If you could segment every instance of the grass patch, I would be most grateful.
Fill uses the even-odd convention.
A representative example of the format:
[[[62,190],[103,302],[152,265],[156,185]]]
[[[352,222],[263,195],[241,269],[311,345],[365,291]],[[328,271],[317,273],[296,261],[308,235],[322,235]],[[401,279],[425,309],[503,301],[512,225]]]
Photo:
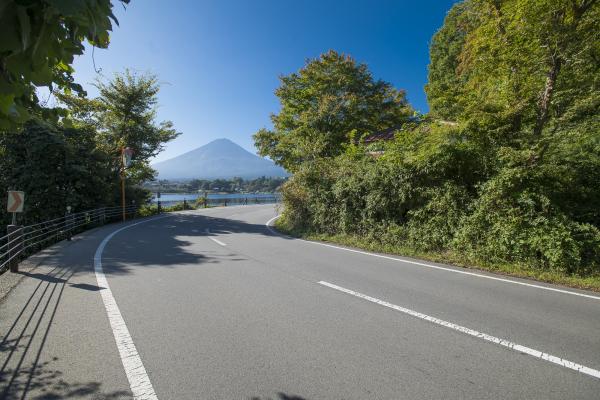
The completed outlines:
[[[280,218],[275,221],[275,227],[281,232],[292,236],[309,240],[333,243],[379,253],[409,257],[465,268],[487,271],[508,276],[537,280],[538,281],[562,285],[574,288],[592,290],[600,293],[600,275],[587,276],[569,275],[563,272],[537,268],[525,265],[509,263],[491,263],[484,260],[473,260],[451,251],[439,252],[423,252],[407,246],[391,246],[357,236],[343,234],[331,235],[292,229]]]

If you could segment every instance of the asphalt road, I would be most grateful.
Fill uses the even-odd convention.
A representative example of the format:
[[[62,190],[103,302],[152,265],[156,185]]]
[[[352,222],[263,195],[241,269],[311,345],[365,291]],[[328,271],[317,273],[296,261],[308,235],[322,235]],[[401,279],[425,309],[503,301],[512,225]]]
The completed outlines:
[[[280,236],[264,225],[277,214],[273,206],[247,206],[178,213],[134,225],[105,238],[125,225],[113,225],[92,231],[52,248],[42,266],[33,271],[0,303],[0,398],[13,399],[97,398],[102,399],[132,398],[190,399],[600,399],[600,341],[600,295],[593,293],[433,264],[421,265],[395,257],[385,258]]]

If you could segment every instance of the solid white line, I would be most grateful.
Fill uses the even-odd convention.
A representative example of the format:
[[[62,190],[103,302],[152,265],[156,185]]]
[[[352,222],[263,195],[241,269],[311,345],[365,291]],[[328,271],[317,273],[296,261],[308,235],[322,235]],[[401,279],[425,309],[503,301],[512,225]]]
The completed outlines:
[[[222,246],[226,246],[226,244],[222,242],[217,239],[210,236],[208,236],[209,239],[218,244]],[[209,228],[206,228],[206,233],[209,234],[210,234],[210,232]]]
[[[296,239],[304,242],[345,251],[384,259],[416,265],[439,270],[493,280],[508,283],[514,284],[550,291],[582,297],[596,300],[600,300],[600,296],[597,296],[581,293],[545,286],[523,282],[487,275],[480,274],[472,272],[460,270],[404,259],[363,251],[333,245],[325,243],[310,241],[302,239]],[[275,219],[279,218],[279,215],[266,222],[266,225],[270,232],[281,236],[281,234],[274,230],[270,225]]]
[[[600,379],[600,371],[587,367],[583,365],[524,346],[471,329],[449,322],[415,311],[351,290],[320,280],[319,284],[354,296],[382,306],[387,307],[414,317],[434,323],[454,330],[472,336],[497,344],[515,351],[520,352],[545,361]]]
[[[103,239],[96,251],[94,257],[94,268],[98,286],[102,288],[100,292],[108,317],[116,343],[129,383],[134,399],[145,400],[156,400],[158,399],[129,332],[109,285],[103,270],[101,259],[104,249],[109,241],[118,233],[124,230],[140,224],[168,217],[167,215],[142,221],[128,225],[114,231]]]

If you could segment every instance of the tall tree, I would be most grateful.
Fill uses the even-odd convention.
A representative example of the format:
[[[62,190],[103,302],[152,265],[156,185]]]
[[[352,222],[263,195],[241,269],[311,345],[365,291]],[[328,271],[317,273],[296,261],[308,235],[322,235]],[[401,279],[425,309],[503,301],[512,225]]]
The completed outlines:
[[[482,124],[490,131],[500,127],[503,134],[528,133],[530,142],[539,140],[551,121],[568,115],[580,117],[598,112],[598,86],[600,67],[599,31],[597,27],[600,16],[600,3],[596,0],[469,0],[458,4],[450,11],[443,26],[432,41],[427,94],[434,115]]]
[[[156,108],[160,87],[156,76],[148,74],[139,75],[126,70],[123,74],[115,74],[113,79],[107,82],[100,81],[96,84],[101,94],[95,101],[94,110],[98,128],[98,142],[105,152],[114,156],[113,170],[117,171],[120,166],[119,155],[123,147],[130,147],[134,151],[132,164],[128,171],[128,179],[135,184],[154,178],[155,171],[150,167],[150,160],[162,150],[165,143],[177,137],[180,133],[175,130],[171,121],[156,122]]]
[[[375,80],[365,64],[360,64],[350,57],[330,50],[316,59],[308,60],[305,66],[297,72],[280,78],[281,84],[275,93],[280,98],[281,108],[279,114],[272,115],[273,130],[262,129],[253,136],[260,155],[270,157],[277,163],[290,171],[294,171],[306,160],[335,156],[341,153],[345,144],[350,144],[353,135],[362,135],[402,125],[413,112],[406,100],[405,93],[394,88],[388,83],[380,80]]]

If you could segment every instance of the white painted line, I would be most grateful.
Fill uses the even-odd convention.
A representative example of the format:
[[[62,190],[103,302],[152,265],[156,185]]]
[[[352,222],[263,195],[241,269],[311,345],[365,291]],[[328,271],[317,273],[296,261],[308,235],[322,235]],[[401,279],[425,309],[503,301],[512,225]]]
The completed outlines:
[[[103,239],[96,251],[94,257],[94,267],[97,283],[99,287],[104,288],[100,292],[107,314],[121,359],[123,365],[125,370],[134,399],[139,400],[156,400],[158,399],[129,332],[109,285],[103,270],[101,258],[105,247],[110,240],[118,233],[124,230],[143,223],[154,221],[158,219],[167,218],[168,216],[159,217],[142,221],[128,225],[114,231]]]
[[[439,270],[482,278],[494,280],[502,282],[520,285],[549,291],[572,295],[596,300],[600,300],[600,296],[597,296],[581,293],[545,286],[522,282],[499,277],[466,271],[445,267],[409,260],[363,251],[338,246],[325,243],[310,241],[302,239],[296,239],[304,242],[354,253],[390,260],[410,264],[417,265]],[[280,216],[278,215],[266,222],[266,225],[271,233],[282,236],[281,234],[273,229],[270,224]]]
[[[555,356],[503,339],[499,338],[468,328],[449,322],[415,311],[351,290],[320,280],[319,284],[354,296],[382,306],[390,308],[403,313],[469,335],[490,342],[497,344],[515,351],[520,352],[545,361],[600,379],[600,371],[573,362],[559,357]]]
[[[226,246],[226,244],[222,242],[217,239],[210,236],[208,236],[209,239],[218,244],[222,246]],[[210,234],[210,232],[209,228],[206,228],[206,233],[209,234]]]
[[[209,237],[209,239],[218,244],[222,246],[226,246],[226,244],[222,242],[215,238],[211,237]]]

